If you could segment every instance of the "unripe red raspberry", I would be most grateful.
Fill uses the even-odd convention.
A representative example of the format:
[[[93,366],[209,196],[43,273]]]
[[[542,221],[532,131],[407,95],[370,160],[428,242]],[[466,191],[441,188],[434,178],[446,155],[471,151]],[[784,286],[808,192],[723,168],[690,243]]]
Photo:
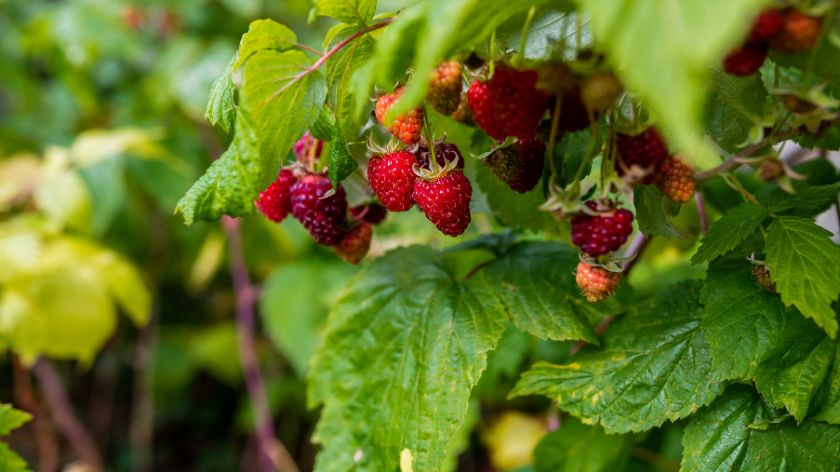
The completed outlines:
[[[363,221],[351,229],[346,233],[339,243],[332,246],[333,250],[345,261],[354,265],[359,263],[367,254],[369,250],[372,237],[372,225]]]
[[[462,86],[463,80],[461,74],[461,64],[457,61],[443,61],[436,69],[433,73],[431,78],[427,100],[437,111],[444,115],[450,115],[457,110],[462,94]]]
[[[381,223],[387,217],[387,211],[385,207],[377,203],[367,203],[369,204],[360,205],[350,208],[350,214],[352,218],[357,221],[363,221],[375,225]],[[412,190],[413,188],[413,182],[412,184]]]
[[[388,130],[391,134],[405,144],[411,145],[420,141],[424,119],[423,108],[417,108],[405,114],[395,118]],[[390,108],[398,99],[402,94],[404,90],[401,86],[393,93],[383,95],[376,101],[374,113],[378,121],[384,126],[387,113]]]
[[[254,203],[258,210],[267,218],[272,221],[280,223],[288,215],[291,210],[291,187],[298,180],[290,169],[282,169],[279,173],[278,178],[263,191]]]
[[[623,90],[622,84],[614,74],[607,72],[601,72],[589,76],[583,79],[580,89],[580,95],[583,103],[587,109],[594,113],[603,112],[613,106]]]
[[[592,257],[596,257],[606,254],[615,250],[625,243],[632,230],[633,213],[625,209],[615,209],[597,213],[593,215],[581,211],[572,221],[572,243],[581,248],[582,251]],[[591,211],[597,211],[597,205],[591,201],[586,203]]]
[[[755,266],[752,271],[752,274],[757,284],[769,292],[774,294],[777,293],[776,284],[772,281],[769,270],[765,265],[761,264]]]
[[[663,194],[674,202],[683,203],[691,199],[695,191],[695,183],[693,173],[693,169],[684,161],[676,157],[672,156],[660,163],[654,176],[655,185],[663,192]]]
[[[468,98],[467,94],[462,94],[459,100],[459,104],[455,111],[451,115],[453,119],[463,124],[470,125],[476,124],[475,123],[472,115],[472,111],[470,107],[468,102]]]
[[[575,276],[577,284],[588,301],[594,303],[602,300],[608,297],[614,292],[620,281],[621,273],[609,271],[599,266],[590,265],[583,261],[580,261],[577,267]]]
[[[525,141],[519,141],[508,147],[497,149],[490,154],[483,162],[499,179],[503,181],[513,190],[519,193],[524,193],[533,189],[542,177],[545,159],[546,146],[539,138],[535,137]]]
[[[777,51],[788,53],[794,53],[806,51],[815,45],[821,33],[822,19],[820,18],[805,15],[796,9],[790,8],[785,11],[784,19],[784,23],[781,29],[770,42],[770,47]]]
[[[297,218],[319,244],[332,245],[341,241],[346,231],[346,218],[347,204],[346,195],[343,187],[339,186],[335,193],[324,199],[324,195],[332,189],[332,184],[327,176],[320,174],[309,174],[300,178],[291,188],[291,209],[293,216]]]

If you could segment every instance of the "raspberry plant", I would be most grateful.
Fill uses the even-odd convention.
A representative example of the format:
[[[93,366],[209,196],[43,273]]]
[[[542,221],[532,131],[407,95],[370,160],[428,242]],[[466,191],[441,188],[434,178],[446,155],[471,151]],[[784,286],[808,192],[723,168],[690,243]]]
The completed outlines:
[[[212,88],[206,117],[233,137],[230,145],[176,206],[186,223],[254,214],[257,207],[275,221],[288,212],[283,205],[266,209],[274,196],[291,192],[291,213],[321,242],[354,264],[363,259],[378,231],[364,220],[365,208],[420,211],[445,235],[461,237],[444,248],[414,245],[371,256],[335,302],[308,372],[309,406],[322,408],[314,440],[320,446],[315,471],[435,471],[447,468],[476,421],[468,414],[486,382],[499,382],[496,364],[515,352],[507,373],[519,380],[503,393],[549,412],[560,425],[533,450],[535,471],[577,470],[586,456],[586,470],[622,470],[639,446],[665,431],[682,437],[681,470],[836,470],[840,461],[840,346],[837,342],[840,247],[814,218],[837,202],[840,178],[827,157],[840,147],[840,6],[828,1],[713,0],[700,2],[428,0],[389,13],[370,0],[315,0],[313,14],[336,21],[323,40],[323,54],[301,47],[295,31],[269,18],[253,22],[228,66]],[[528,366],[527,350],[510,346],[508,332],[575,348]],[[654,292],[637,286],[631,268],[644,257],[648,276],[672,281]],[[691,259],[680,274],[659,269],[667,258]],[[279,191],[278,173],[299,179],[290,190]],[[785,151],[795,146],[818,151],[812,154]]]

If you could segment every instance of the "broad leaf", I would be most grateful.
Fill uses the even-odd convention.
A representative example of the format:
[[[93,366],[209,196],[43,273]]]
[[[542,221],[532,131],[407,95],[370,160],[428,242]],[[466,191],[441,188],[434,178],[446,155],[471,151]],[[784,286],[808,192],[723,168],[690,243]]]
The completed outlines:
[[[692,263],[697,264],[710,261],[729,252],[755,231],[767,215],[766,211],[763,207],[749,203],[744,203],[739,206],[726,212],[721,218],[713,223],[706,234],[701,240],[701,244],[692,259]]]
[[[235,87],[232,75],[232,69],[237,57],[233,57],[221,75],[212,84],[205,113],[205,118],[214,126],[219,125],[224,131],[229,133],[232,130],[236,113],[236,108],[234,99]]]
[[[262,50],[271,49],[281,51],[292,48],[297,42],[297,38],[294,32],[284,25],[276,22],[270,19],[262,19],[251,22],[248,32],[243,35],[240,43],[239,50],[233,69],[238,69],[255,53]]]
[[[804,186],[798,186],[795,194],[790,194],[778,189],[769,196],[768,200],[767,207],[770,212],[780,212],[792,209],[801,210],[812,210],[819,211],[825,209],[835,202],[837,197],[840,192],[840,182],[828,185]]]
[[[668,238],[685,238],[689,235],[675,227],[671,221],[669,215],[675,215],[679,210],[679,205],[665,197],[659,189],[653,186],[648,185],[637,188],[634,192],[634,203],[636,211],[636,217],[641,231],[647,236],[658,235]]]
[[[769,228],[766,245],[767,263],[772,278],[775,283],[784,303],[788,306],[794,305],[805,316],[811,318],[833,338],[837,333],[838,325],[831,303],[836,301],[840,292],[840,247],[831,241],[831,233],[816,225],[811,219],[789,216],[782,216],[775,219]]]
[[[593,19],[590,24],[597,44],[602,48],[627,87],[640,95],[641,99],[660,119],[659,123],[665,130],[676,147],[685,151],[699,167],[716,163],[716,153],[700,139],[703,131],[702,120],[703,106],[710,77],[709,68],[717,65],[730,48],[741,40],[753,16],[765,2],[761,0],[713,0],[702,2],[641,2],[630,0],[577,0],[578,5]]]
[[[524,194],[517,193],[511,189],[482,164],[479,164],[475,167],[478,185],[487,198],[487,203],[495,216],[506,226],[516,228],[522,228],[534,231],[545,231],[556,230],[559,226],[557,220],[548,212],[540,210],[539,206],[546,201],[540,184],[532,190]]]
[[[583,352],[573,362],[563,365],[540,363],[524,374],[511,395],[539,394],[547,396],[558,403],[558,407],[580,418],[587,424],[601,424],[609,434],[640,431],[688,416],[701,406],[710,403],[722,390],[722,385],[712,379],[711,356],[701,328],[698,283],[688,283],[675,286],[633,309],[631,313],[617,320],[605,334],[602,349]]]
[[[377,0],[314,0],[315,10],[318,15],[331,17],[348,24],[357,23],[361,25],[365,25],[371,20],[376,9]]]
[[[503,308],[490,295],[492,288],[482,288],[473,283],[458,283],[446,269],[439,254],[429,248],[416,246],[393,251],[374,261],[344,291],[329,318],[323,344],[315,356],[310,374],[310,403],[325,405],[313,439],[323,447],[316,461],[316,471],[374,471],[395,470],[405,449],[413,458],[413,470],[438,470],[444,459],[447,443],[463,422],[467,411],[470,392],[486,366],[487,353],[494,348],[507,323]]]
[[[807,420],[798,426],[791,420],[785,421],[781,412],[765,405],[759,396],[746,386],[733,386],[709,407],[700,411],[686,428],[683,438],[684,453],[681,470],[686,472],[716,470],[741,471],[780,470],[825,472],[835,470],[840,460],[840,427]]]
[[[333,133],[333,138],[330,144],[330,150],[328,172],[333,188],[337,188],[341,181],[348,177],[359,166],[349,153],[347,146],[341,134],[341,130],[336,126]]]
[[[823,389],[813,400],[809,413],[813,419],[828,422],[832,424],[840,424],[840,348],[836,348],[832,366],[828,374],[826,383],[824,384]]]
[[[633,439],[631,435],[607,435],[600,426],[586,426],[574,417],[563,421],[559,429],[547,435],[534,450],[534,472],[608,472],[623,470],[629,460]]]
[[[724,149],[732,152],[751,138],[751,134],[757,129],[761,129],[762,119],[767,112],[767,101],[768,94],[759,74],[755,74],[745,77],[741,77],[725,73],[719,70],[715,70],[712,83],[713,88],[706,105],[706,122],[709,132],[715,141]]]
[[[359,132],[367,117],[355,112],[356,103],[360,100],[366,101],[369,95],[367,90],[362,97],[357,97],[355,89],[352,85],[353,74],[372,56],[375,41],[367,34],[357,38],[335,53],[326,63],[326,74],[329,91],[330,102],[335,112],[335,120],[341,129],[344,140],[354,140],[359,136]],[[339,26],[340,30],[324,45],[326,50],[332,48],[342,40],[357,32],[357,28],[345,26]]]

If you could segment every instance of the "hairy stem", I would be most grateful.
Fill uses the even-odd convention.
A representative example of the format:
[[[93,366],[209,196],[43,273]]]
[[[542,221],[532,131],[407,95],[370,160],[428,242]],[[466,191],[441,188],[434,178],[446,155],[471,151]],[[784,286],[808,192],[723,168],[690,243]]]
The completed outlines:
[[[78,457],[91,470],[97,472],[104,471],[104,463],[91,434],[87,430],[75,415],[73,408],[60,378],[53,366],[47,359],[42,358],[35,364],[33,371],[49,407],[54,422]]]

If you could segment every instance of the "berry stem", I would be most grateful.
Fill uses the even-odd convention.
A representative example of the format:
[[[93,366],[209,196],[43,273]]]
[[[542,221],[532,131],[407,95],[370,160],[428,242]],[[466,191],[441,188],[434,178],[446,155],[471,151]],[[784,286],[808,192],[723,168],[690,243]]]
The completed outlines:
[[[547,146],[548,151],[549,165],[551,173],[551,182],[556,182],[557,178],[557,170],[554,155],[557,133],[559,125],[560,114],[562,109],[562,99],[558,96],[555,100],[555,105],[552,120],[549,136],[548,147]]]
[[[525,50],[529,33],[530,27],[536,12],[536,7],[532,6],[528,11],[526,19],[523,28],[520,39],[519,50],[517,54],[518,57],[523,60],[525,59]]]
[[[325,53],[311,66],[295,76],[275,93],[274,96],[279,95],[298,81],[315,71],[337,52],[354,40],[366,34],[386,26],[394,21],[397,18],[389,18],[359,31],[349,36]]]
[[[309,52],[318,56],[322,56],[323,52],[319,51],[319,50],[305,44],[299,43],[298,43],[293,46],[299,49]]]

